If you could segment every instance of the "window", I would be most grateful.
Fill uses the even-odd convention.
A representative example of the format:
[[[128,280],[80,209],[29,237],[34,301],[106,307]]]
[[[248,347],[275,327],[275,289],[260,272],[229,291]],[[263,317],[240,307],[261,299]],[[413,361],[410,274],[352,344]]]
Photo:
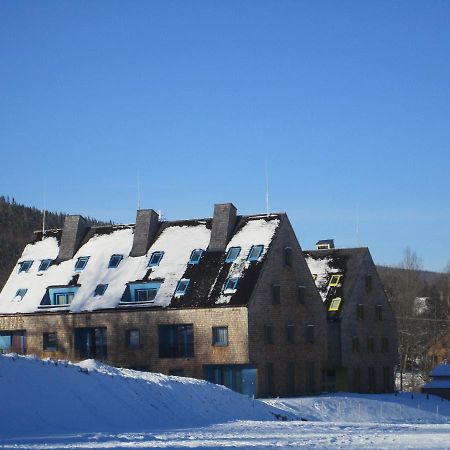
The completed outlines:
[[[362,304],[358,304],[357,307],[357,319],[362,321],[363,319],[364,321],[364,305]]]
[[[14,299],[18,301],[21,301],[27,292],[27,289],[21,288],[22,289],[18,289],[15,295],[15,297]]]
[[[290,324],[290,323],[286,325],[286,337],[287,343],[294,343],[295,341],[295,329],[294,324]]]
[[[361,369],[359,368],[354,368],[353,371],[353,388],[356,392],[360,392],[361,390]]]
[[[385,392],[389,392],[392,390],[391,385],[392,376],[391,374],[391,370],[389,366],[383,366],[383,388]]]
[[[253,262],[251,261],[256,261],[260,258],[263,251],[264,247],[263,245],[253,245],[251,248],[247,257],[247,260]]]
[[[328,310],[331,311],[338,311],[342,300],[340,297],[335,297],[337,298],[332,299]]]
[[[47,332],[43,333],[43,350],[46,351],[56,351],[57,349],[57,333],[55,332]]]
[[[272,287],[272,303],[275,304],[279,304],[281,299],[280,285],[278,284],[273,284]]]
[[[76,271],[80,271],[84,269],[86,266],[89,259],[88,255],[84,257],[79,257],[76,262],[75,265],[75,269]]]
[[[76,359],[96,359],[102,361],[107,358],[107,331],[106,327],[93,328],[89,327],[82,328],[74,328],[74,344]]]
[[[314,392],[315,390],[315,365],[313,361],[307,363],[307,388],[309,392]]]
[[[64,292],[62,293],[55,293],[53,296],[51,304],[57,306],[61,306],[70,305],[74,297],[74,292]]]
[[[158,289],[154,288],[149,288],[147,289],[137,289],[134,291],[135,293],[134,297],[132,301],[137,302],[153,302],[156,296]]]
[[[288,246],[284,248],[284,264],[287,266],[291,267],[292,265],[292,248]]]
[[[314,274],[313,272],[312,277],[315,282],[317,278],[317,274]]]
[[[148,263],[148,267],[154,267],[159,266],[160,263],[164,255],[164,252],[160,251],[155,251],[157,252],[153,252],[150,258]]]
[[[383,319],[383,309],[382,305],[376,305],[375,310],[376,316],[376,320],[378,321],[382,321]]]
[[[224,287],[224,292],[225,294],[229,293],[233,293],[236,292],[237,287],[239,279],[239,277],[228,277],[226,281]]]
[[[353,336],[352,339],[352,352],[354,353],[358,353],[359,351],[359,338],[357,336]]]
[[[123,255],[118,255],[116,254],[111,256],[108,266],[108,268],[117,268],[123,258]]]
[[[381,340],[381,351],[385,353],[389,352],[389,339],[386,337],[382,337]]]
[[[298,303],[303,304],[305,303],[305,286],[301,286],[301,285],[297,287],[297,297]]]
[[[365,278],[365,284],[366,292],[370,292],[372,289],[372,276],[368,275],[366,275]]]
[[[267,363],[266,365],[266,369],[267,389],[267,393],[269,397],[273,397],[274,395],[274,367],[272,363]]]
[[[137,329],[126,330],[126,343],[128,348],[139,348],[140,346],[140,331]]]
[[[24,272],[28,272],[31,267],[33,263],[33,261],[24,261],[19,263],[19,273]]]
[[[71,304],[76,293],[79,287],[77,286],[52,286],[48,288],[46,295],[43,298],[39,307],[42,308],[58,306],[57,307],[63,306],[67,306]]]
[[[151,281],[149,282],[134,282],[128,284],[128,288],[125,292],[121,300],[121,304],[140,303],[148,303],[154,302],[159,289],[162,283],[158,281]]]
[[[295,393],[295,364],[292,362],[288,362],[287,367],[287,381],[288,391],[289,395],[294,395]]]
[[[273,344],[273,329],[272,325],[264,325],[264,331],[265,343],[268,344]]]
[[[306,330],[306,342],[309,343],[314,343],[315,340],[314,331],[315,326],[313,325],[307,325]]]
[[[236,259],[239,255],[241,250],[241,247],[231,247],[228,251],[225,260],[226,263],[230,263],[236,260]]]
[[[198,264],[204,252],[204,250],[202,249],[196,249],[192,251],[188,264],[193,265],[194,265]]]
[[[375,349],[375,345],[374,338],[372,337],[368,337],[367,340],[367,352],[370,353],[374,353]]]
[[[94,294],[94,296],[102,296],[105,292],[108,286],[108,284],[98,284],[95,289]]]
[[[178,283],[175,293],[176,296],[180,296],[185,295],[186,292],[188,288],[190,281],[189,279],[181,279]]]
[[[337,275],[335,274],[331,276],[329,283],[329,287],[334,287],[339,286],[340,282],[341,279],[343,275]]]
[[[159,357],[162,358],[185,357],[190,357],[194,356],[194,343],[193,324],[183,324],[179,325],[163,325],[159,326]]]
[[[219,326],[221,327],[212,327],[212,345],[217,346],[228,346],[228,327],[224,326]]]
[[[45,260],[41,260],[38,270],[40,272],[46,271],[50,266],[52,262],[52,260],[50,259],[43,259]]]
[[[369,392],[375,392],[376,390],[376,384],[375,371],[375,367],[369,367],[368,370]]]

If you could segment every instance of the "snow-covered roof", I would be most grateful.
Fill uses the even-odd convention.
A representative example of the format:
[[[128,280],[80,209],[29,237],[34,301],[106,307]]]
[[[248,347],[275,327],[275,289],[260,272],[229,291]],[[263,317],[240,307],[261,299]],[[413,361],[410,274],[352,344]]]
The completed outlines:
[[[433,377],[442,377],[442,376],[446,377],[450,377],[450,364],[437,364],[433,369],[430,374]]]
[[[269,216],[244,216],[239,218],[236,230],[227,247],[242,247],[235,262],[225,263],[225,253],[205,252],[197,265],[188,264],[192,251],[196,249],[207,250],[211,234],[211,219],[159,223],[158,233],[145,256],[130,256],[134,235],[134,225],[126,225],[92,228],[72,259],[60,262],[56,261],[59,252],[60,232],[49,233],[26,246],[18,262],[0,295],[0,313],[30,313],[43,310],[81,312],[108,308],[145,306],[158,307],[207,306],[230,304],[246,304],[256,281],[255,275],[260,268],[280,221],[280,215],[273,214]],[[156,296],[151,303],[123,302],[130,291],[130,283],[146,283],[153,282],[159,287]],[[77,290],[69,306],[43,305],[43,299],[49,296],[49,290],[53,286],[58,290],[71,287]],[[223,293],[224,283],[229,276],[239,276],[238,288],[231,292]],[[252,262],[246,260],[252,245],[263,245],[263,250],[259,260]],[[189,279],[190,283],[185,295],[181,296],[174,295],[180,279]],[[158,266],[148,267],[149,260],[153,252],[165,252]],[[123,255],[122,259],[116,268],[108,268],[111,255]],[[90,257],[84,269],[77,271],[75,265],[79,257]],[[54,261],[46,271],[39,271],[40,262],[47,259]],[[103,295],[93,295],[98,284],[109,285]],[[19,272],[20,262],[34,261],[28,271]],[[27,289],[25,295],[17,295],[18,291]]]

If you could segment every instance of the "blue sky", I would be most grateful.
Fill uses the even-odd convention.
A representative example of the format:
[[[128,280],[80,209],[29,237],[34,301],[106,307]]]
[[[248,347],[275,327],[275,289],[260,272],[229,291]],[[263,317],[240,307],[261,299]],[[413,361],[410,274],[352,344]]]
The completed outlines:
[[[442,270],[450,259],[450,2],[446,1],[136,1],[4,1],[0,2],[0,143],[1,161],[0,194],[12,196],[19,202],[42,207],[45,190],[47,209],[133,223],[137,201],[137,175],[140,171],[141,207],[161,210],[168,219],[211,216],[214,203],[233,201],[241,214],[265,212],[265,160],[268,166],[271,211],[287,211],[303,249],[311,248],[318,239],[334,238],[338,246],[368,245],[377,264],[398,264],[407,245],[422,257],[425,269]]]

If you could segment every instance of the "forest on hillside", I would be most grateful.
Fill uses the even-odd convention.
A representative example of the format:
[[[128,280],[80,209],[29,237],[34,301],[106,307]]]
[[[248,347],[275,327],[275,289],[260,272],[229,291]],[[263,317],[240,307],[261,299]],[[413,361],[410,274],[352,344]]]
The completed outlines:
[[[25,246],[33,238],[33,232],[42,229],[43,221],[43,211],[34,207],[30,207],[17,203],[14,198],[0,196],[0,290],[2,289]],[[46,229],[61,228],[64,222],[65,214],[46,211],[45,224]],[[96,225],[101,223],[91,218],[87,218],[89,223]]]

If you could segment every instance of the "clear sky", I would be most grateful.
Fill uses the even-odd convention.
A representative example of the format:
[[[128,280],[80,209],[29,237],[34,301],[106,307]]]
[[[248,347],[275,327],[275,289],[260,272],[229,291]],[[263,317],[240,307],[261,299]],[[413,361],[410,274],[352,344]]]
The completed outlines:
[[[271,211],[287,211],[303,249],[312,248],[318,239],[334,238],[337,246],[368,245],[377,264],[398,264],[407,245],[422,257],[425,269],[443,270],[450,258],[450,0],[356,1],[211,1],[35,1],[0,1],[0,192],[28,205],[43,207],[44,190],[48,209],[121,222],[134,222],[137,203],[137,175],[140,171],[141,207],[161,210],[168,219],[211,216],[214,203],[233,202],[242,214],[265,212],[265,166],[267,160]]]

